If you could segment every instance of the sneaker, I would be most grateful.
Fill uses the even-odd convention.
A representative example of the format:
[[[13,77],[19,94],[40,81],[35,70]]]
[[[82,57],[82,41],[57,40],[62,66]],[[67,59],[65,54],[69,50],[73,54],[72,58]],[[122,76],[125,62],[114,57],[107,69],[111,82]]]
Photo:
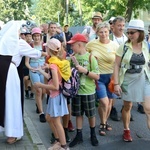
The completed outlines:
[[[120,118],[118,117],[118,113],[115,107],[112,107],[110,114],[110,118],[114,121],[120,121]]]
[[[70,132],[74,132],[75,130],[71,121],[72,120],[69,120],[68,125],[68,131]]]
[[[64,129],[65,133],[66,142],[70,142],[71,140],[69,137],[68,133],[68,129],[66,129],[68,128]]]
[[[123,136],[123,140],[126,142],[132,142],[132,138],[130,132],[130,130],[124,130]]]
[[[30,93],[30,99],[34,99],[34,93]]]
[[[130,120],[130,121],[134,121],[133,115],[131,113]]]
[[[40,122],[44,122],[42,123],[46,122],[45,115],[46,114],[40,114],[39,116]]]
[[[28,99],[29,99],[29,94],[25,94],[25,98]]]
[[[52,145],[53,144],[54,144],[56,140],[54,134],[52,132],[51,137],[50,141]]]
[[[146,114],[145,113],[143,106],[140,104],[139,103],[137,111],[142,114]]]
[[[98,146],[98,141],[96,135],[92,136],[91,137],[91,142],[92,146]]]
[[[70,142],[69,147],[74,147],[74,146],[83,142],[83,139],[79,137],[76,135],[76,137],[72,140],[74,141]]]

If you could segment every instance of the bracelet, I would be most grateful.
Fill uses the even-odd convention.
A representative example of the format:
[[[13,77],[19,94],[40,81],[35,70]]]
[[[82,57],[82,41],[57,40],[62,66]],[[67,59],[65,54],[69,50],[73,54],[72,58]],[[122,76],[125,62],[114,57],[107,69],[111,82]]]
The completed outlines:
[[[88,72],[84,75],[88,75],[89,74],[89,70],[86,71]]]

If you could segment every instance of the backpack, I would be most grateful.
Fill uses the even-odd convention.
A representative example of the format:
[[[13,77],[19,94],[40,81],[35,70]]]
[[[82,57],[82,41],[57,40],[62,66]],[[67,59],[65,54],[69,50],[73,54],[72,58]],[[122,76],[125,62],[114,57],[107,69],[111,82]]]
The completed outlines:
[[[79,73],[77,69],[73,68],[71,70],[71,75],[69,79],[70,80],[65,81],[62,77],[62,86],[60,86],[60,90],[65,97],[68,98],[72,98],[76,96],[78,92],[80,84],[80,82]],[[48,80],[52,79],[52,74],[50,69],[49,71],[51,78]]]
[[[71,71],[71,75],[70,79],[66,81],[63,79],[62,80],[62,86],[60,87],[60,91],[61,90],[63,95],[67,98],[72,98],[77,95],[79,88],[80,84],[80,80],[78,70],[74,68],[72,68]]]

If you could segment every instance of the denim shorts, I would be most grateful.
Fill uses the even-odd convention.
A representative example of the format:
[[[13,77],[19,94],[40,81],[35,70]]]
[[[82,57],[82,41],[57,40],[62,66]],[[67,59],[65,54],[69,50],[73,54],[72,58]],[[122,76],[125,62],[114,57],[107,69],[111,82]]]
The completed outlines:
[[[100,74],[100,78],[97,82],[97,86],[96,91],[97,98],[99,101],[99,99],[107,97],[111,99],[111,98],[115,98],[115,94],[111,93],[108,89],[108,85],[110,81],[110,79],[112,75],[113,74]]]
[[[44,82],[44,76],[39,72],[33,72],[29,70],[30,79],[32,83],[33,84],[37,82],[45,83]],[[32,62],[31,62],[30,65],[31,67],[36,68],[39,66],[41,66],[45,63],[43,62],[36,63]]]

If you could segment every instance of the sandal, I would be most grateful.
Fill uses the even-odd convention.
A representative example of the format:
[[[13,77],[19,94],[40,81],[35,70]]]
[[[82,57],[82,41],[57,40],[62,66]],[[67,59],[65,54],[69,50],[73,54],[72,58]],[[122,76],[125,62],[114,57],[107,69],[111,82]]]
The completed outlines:
[[[21,140],[23,138],[19,137],[9,137],[7,138],[7,142],[8,144],[12,144],[16,143],[16,142]]]
[[[99,133],[101,136],[105,136],[106,134],[105,130],[106,132],[106,124],[100,124]]]
[[[110,125],[106,122],[106,129],[107,131],[111,131],[112,130],[112,126]]]

